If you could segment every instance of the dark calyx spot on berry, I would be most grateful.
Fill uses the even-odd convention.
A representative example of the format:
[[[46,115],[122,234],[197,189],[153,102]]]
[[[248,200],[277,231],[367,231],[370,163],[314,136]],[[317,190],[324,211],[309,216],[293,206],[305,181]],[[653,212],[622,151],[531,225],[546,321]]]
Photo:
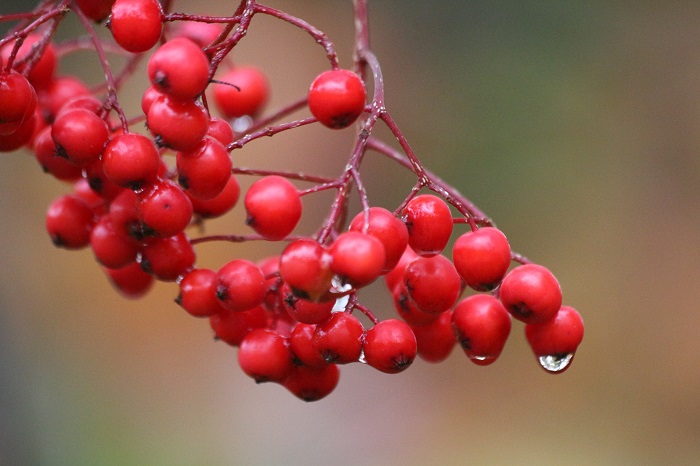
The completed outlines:
[[[131,221],[127,226],[127,232],[129,236],[137,240],[141,240],[148,236],[154,236],[156,232],[145,224],[137,221]]]
[[[251,227],[255,225],[255,218],[252,216],[247,216],[245,220],[245,224],[248,226],[252,226]]]
[[[155,84],[162,89],[167,91],[170,87],[170,85],[168,81],[166,73],[163,72],[159,70],[160,71],[156,71],[154,75],[153,82]]]
[[[179,305],[182,305],[182,293],[180,293],[174,300],[175,303]]]
[[[458,340],[460,344],[461,347],[465,350],[471,350],[471,348],[470,339],[460,334],[459,336],[458,334]]]
[[[167,147],[161,135],[155,135],[154,140],[155,145],[160,149],[161,148]]]
[[[499,286],[500,282],[493,282],[495,283],[491,283],[479,284],[473,287],[475,291],[484,292],[488,292],[493,290],[497,287]]]
[[[140,262],[140,266],[143,271],[150,274],[152,273],[152,267],[150,261],[146,259],[142,258]]]
[[[65,243],[61,236],[57,234],[53,235],[50,235],[51,240],[55,247],[62,247]]]
[[[184,174],[179,174],[178,178],[178,182],[181,187],[186,190],[189,188],[189,184],[187,176],[183,175]]]
[[[528,308],[526,304],[522,302],[518,303],[510,306],[510,309],[516,314],[521,317],[526,318],[530,317],[532,314],[532,310]]]
[[[59,145],[56,145],[56,150],[54,153],[54,155],[60,157],[64,159],[68,159],[68,157],[67,153],[63,147]]]
[[[397,357],[392,359],[393,366],[395,370],[399,371],[403,370],[412,364],[413,358],[408,357],[402,353]]]
[[[229,297],[229,290],[227,286],[222,284],[219,284],[216,289],[216,298],[221,301],[226,301]]]
[[[353,113],[348,113],[339,115],[332,118],[332,127],[334,128],[341,129],[346,127],[350,125],[355,119]]]
[[[87,181],[89,186],[93,191],[97,193],[101,193],[104,186],[103,180],[101,178],[97,177],[88,177]]]
[[[131,180],[127,185],[127,187],[133,191],[138,191],[142,189],[144,185],[144,181],[142,180]]]
[[[290,308],[295,309],[296,304],[299,299],[299,298],[295,296],[292,292],[285,294],[284,301]]]
[[[307,300],[311,300],[310,296],[306,291],[295,288],[292,288],[292,295],[298,298]]]
[[[326,362],[329,363],[333,363],[339,359],[339,355],[336,353],[330,350],[323,350],[325,351],[321,351],[321,355]]]
[[[321,393],[315,390],[311,390],[310,389],[306,390],[303,390],[303,391],[299,393],[299,396],[303,401],[310,402],[316,401],[322,398]]]

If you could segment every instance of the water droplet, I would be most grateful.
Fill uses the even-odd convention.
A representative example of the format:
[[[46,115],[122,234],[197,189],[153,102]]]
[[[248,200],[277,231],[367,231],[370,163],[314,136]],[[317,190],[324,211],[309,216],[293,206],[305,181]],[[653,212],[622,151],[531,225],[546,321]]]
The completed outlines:
[[[471,356],[471,360],[472,359],[479,361],[484,361],[489,358],[486,356]]]
[[[567,368],[571,361],[575,353],[560,353],[562,354],[557,354],[541,356],[538,359],[541,366],[546,370],[550,372],[560,372]]]
[[[341,279],[335,275],[332,279],[332,285],[337,292],[341,293],[349,290],[353,287],[348,284],[343,284]],[[350,297],[346,295],[341,297],[337,299],[333,307],[332,312],[344,312]]]
[[[360,355],[358,359],[358,363],[359,362],[363,364],[367,364],[365,357],[364,349],[362,349]]]
[[[253,125],[253,120],[251,116],[246,115],[234,119],[230,122],[232,127],[233,131],[237,133],[244,133]]]

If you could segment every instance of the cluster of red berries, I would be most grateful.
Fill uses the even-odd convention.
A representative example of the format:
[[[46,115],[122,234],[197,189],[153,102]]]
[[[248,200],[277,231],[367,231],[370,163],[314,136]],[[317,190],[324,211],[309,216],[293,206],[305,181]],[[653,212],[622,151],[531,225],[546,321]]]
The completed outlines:
[[[193,316],[208,319],[217,338],[237,348],[240,368],[257,382],[276,381],[304,400],[317,400],[329,394],[339,382],[339,365],[360,361],[385,373],[398,373],[409,367],[417,356],[433,363],[446,359],[457,342],[474,364],[489,365],[499,357],[510,333],[512,317],[525,323],[525,334],[542,367],[554,373],[566,370],[583,336],[583,323],[577,311],[562,304],[561,287],[550,271],[513,253],[504,234],[452,189],[430,175],[418,161],[383,105],[383,87],[379,65],[369,50],[358,47],[358,72],[339,68],[332,44],[318,30],[291,15],[248,0],[227,20],[167,13],[158,0],[54,0],[19,18],[13,33],[0,41],[0,151],[29,147],[44,171],[73,186],[72,192],[53,201],[47,211],[46,228],[55,245],[68,249],[89,248],[116,288],[128,297],[141,297],[156,280],[179,284],[178,304]],[[225,214],[238,204],[240,189],[229,153],[256,138],[318,122],[332,130],[353,126],[364,114],[354,151],[344,173],[335,180],[282,172],[249,172],[260,177],[246,190],[243,202],[250,234],[228,237],[236,241],[255,239],[285,242],[278,255],[257,262],[237,257],[215,270],[196,266],[195,244],[218,238],[188,236],[188,227]],[[265,120],[258,119],[268,99],[269,85],[264,73],[252,66],[218,67],[243,36],[255,14],[268,14],[303,28],[325,47],[332,68],[317,75],[303,100]],[[107,79],[106,97],[100,98],[76,76],[55,76],[57,55],[51,35],[69,7],[75,10],[102,59]],[[419,184],[394,211],[369,205],[360,176],[361,155],[373,148],[415,171]],[[143,92],[142,115],[127,120],[116,97],[119,82],[103,57],[104,47],[93,26],[105,22],[116,44],[135,61],[149,51],[147,69],[150,87]],[[307,237],[293,236],[303,212],[302,196],[328,189],[337,190],[337,197],[317,234]],[[396,316],[380,320],[358,300],[358,292],[382,277],[394,300]],[[404,155],[372,139],[371,130],[378,121],[384,121],[403,145]],[[344,227],[347,194],[354,185],[360,193],[364,208]],[[306,105],[311,117],[275,126],[265,126]],[[361,70],[370,65],[375,77],[374,94],[369,105]],[[235,135],[229,122],[243,116],[252,122],[247,133]],[[468,223],[470,230],[456,237],[450,259],[444,254],[458,223]],[[290,179],[315,182],[314,188],[300,191]],[[222,117],[213,116],[204,91],[212,87],[213,107]],[[129,131],[140,120],[146,122],[146,134]],[[164,27],[177,19],[183,26],[172,31]],[[466,287],[475,291],[460,301]],[[358,17],[356,23],[366,25],[366,18]],[[450,205],[460,213],[455,219]]]

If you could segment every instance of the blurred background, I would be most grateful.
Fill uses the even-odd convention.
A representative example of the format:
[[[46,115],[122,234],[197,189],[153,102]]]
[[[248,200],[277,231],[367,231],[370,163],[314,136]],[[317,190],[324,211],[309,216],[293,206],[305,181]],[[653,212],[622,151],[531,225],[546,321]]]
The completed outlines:
[[[257,385],[237,367],[235,349],[213,340],[207,321],[193,319],[175,304],[176,284],[158,284],[145,299],[129,301],[115,293],[88,251],[70,252],[53,248],[43,226],[47,204],[71,188],[44,175],[29,152],[0,156],[0,465],[250,465],[597,464],[696,464],[700,458],[700,282],[698,234],[700,230],[700,2],[417,1],[385,0],[371,3],[372,46],[383,67],[388,108],[425,164],[486,211],[507,235],[513,248],[552,270],[562,285],[565,303],[580,310],[587,330],[572,367],[562,375],[545,374],[532,356],[517,321],[501,358],[491,367],[475,367],[457,347],[447,361],[434,366],[419,360],[405,373],[387,376],[360,364],[342,367],[340,384],[330,396],[316,403],[303,403],[276,384]],[[256,64],[268,72],[272,86],[271,110],[302,97],[313,77],[328,66],[321,48],[300,30],[266,17],[255,17],[250,32],[233,54],[235,62]],[[234,155],[234,164],[254,167],[283,166],[333,176],[344,166],[353,134],[313,126],[252,143]],[[350,1],[272,1],[268,4],[305,19],[322,30],[337,44],[342,66],[352,66],[352,9]],[[385,160],[371,155],[362,169],[372,203],[394,208],[415,180]],[[277,245],[201,245],[199,263],[214,268],[237,256],[258,259],[280,251]],[[93,85],[102,79],[93,53],[67,56],[60,73],[81,73]],[[174,10],[230,15],[236,1],[177,1]],[[306,215],[299,232],[312,232],[329,197],[304,198]],[[391,304],[380,283],[361,296],[381,316],[391,316]],[[246,232],[240,207],[229,216],[206,227],[208,232]],[[141,75],[119,95],[132,115],[147,84]],[[57,32],[64,39],[80,29],[70,17]],[[21,2],[2,2],[0,14],[28,8]]]

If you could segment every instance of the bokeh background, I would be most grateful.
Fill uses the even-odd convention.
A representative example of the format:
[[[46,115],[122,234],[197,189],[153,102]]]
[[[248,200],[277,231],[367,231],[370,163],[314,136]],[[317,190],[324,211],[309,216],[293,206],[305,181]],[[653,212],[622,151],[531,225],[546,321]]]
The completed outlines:
[[[235,349],[213,342],[207,322],[193,319],[172,302],[178,287],[159,283],[146,298],[130,302],[114,292],[89,253],[55,250],[44,231],[44,214],[50,201],[70,188],[42,174],[29,152],[0,157],[0,465],[253,465],[596,464],[696,464],[700,459],[700,284],[698,233],[700,229],[700,2],[455,1],[382,0],[371,4],[372,45],[384,69],[388,107],[425,164],[483,208],[508,236],[514,249],[551,268],[562,284],[566,303],[581,310],[587,333],[570,371],[554,377],[537,367],[517,322],[501,359],[488,368],[473,366],[457,347],[447,362],[434,366],[419,360],[404,374],[389,376],[362,365],[343,366],[339,387],[328,398],[312,404],[302,402],[277,385],[257,385],[237,368]],[[276,20],[256,17],[249,34],[233,54],[238,63],[254,63],[268,71],[273,87],[272,109],[301,97],[313,77],[328,66],[322,51],[306,34]],[[284,166],[332,175],[342,168],[349,150],[349,134],[310,127],[253,144],[233,156],[236,164],[261,167]],[[352,19],[350,1],[269,1],[325,30],[338,47],[342,65],[351,66]],[[373,203],[392,207],[413,183],[410,176],[379,157],[369,157],[362,169]],[[272,244],[201,246],[200,263],[214,267],[236,257],[261,258],[278,251]],[[60,72],[83,73],[92,84],[102,79],[93,54],[67,56]],[[175,1],[177,11],[230,13],[235,1]],[[362,298],[381,316],[390,316],[391,304],[379,285]],[[147,84],[139,77],[122,92],[123,104],[133,113]],[[304,199],[308,217],[299,229],[310,232],[328,198]],[[240,209],[207,230],[244,232]],[[80,30],[70,18],[59,30],[60,39]],[[0,12],[19,11],[25,2],[1,1]]]

